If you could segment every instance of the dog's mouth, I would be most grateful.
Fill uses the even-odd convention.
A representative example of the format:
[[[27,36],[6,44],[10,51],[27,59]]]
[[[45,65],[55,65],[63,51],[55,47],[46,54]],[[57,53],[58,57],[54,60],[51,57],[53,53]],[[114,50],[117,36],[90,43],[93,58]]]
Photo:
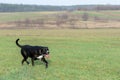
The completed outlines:
[[[49,50],[47,50],[45,56],[45,58],[49,58]]]
[[[45,54],[45,58],[49,58],[49,54]]]

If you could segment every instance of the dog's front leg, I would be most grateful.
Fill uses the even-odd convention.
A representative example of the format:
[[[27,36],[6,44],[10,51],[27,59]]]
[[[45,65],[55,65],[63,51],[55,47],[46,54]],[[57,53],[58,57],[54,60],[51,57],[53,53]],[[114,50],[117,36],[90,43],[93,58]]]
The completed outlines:
[[[34,66],[34,58],[31,58],[32,66]]]
[[[46,65],[46,68],[48,68],[48,63],[44,57],[41,59]]]

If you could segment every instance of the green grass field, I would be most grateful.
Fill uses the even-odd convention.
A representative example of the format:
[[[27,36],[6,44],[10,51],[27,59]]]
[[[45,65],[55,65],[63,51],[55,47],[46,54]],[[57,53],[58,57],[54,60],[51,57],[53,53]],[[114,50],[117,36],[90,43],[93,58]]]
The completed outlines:
[[[24,30],[20,29],[22,30],[0,30],[0,80],[119,80],[120,78],[120,29],[85,29],[75,30],[69,29],[55,30],[41,29],[43,30],[28,29]],[[15,41],[18,38],[20,38],[20,44],[42,45],[49,47],[50,51],[50,58],[48,59],[49,63],[49,68],[45,70],[45,66],[42,62],[38,61],[35,61],[35,65],[34,67],[30,64],[31,65],[27,65],[25,62],[23,66],[21,64],[22,57],[20,53],[20,49],[16,46]],[[28,62],[31,62],[30,58]]]

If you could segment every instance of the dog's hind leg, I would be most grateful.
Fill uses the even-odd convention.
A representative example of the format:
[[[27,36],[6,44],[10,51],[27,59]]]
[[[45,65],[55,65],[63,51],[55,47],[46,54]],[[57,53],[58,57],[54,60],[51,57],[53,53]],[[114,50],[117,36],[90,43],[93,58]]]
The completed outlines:
[[[46,68],[48,68],[48,63],[44,57],[41,59],[46,65]]]
[[[22,66],[25,60],[23,59],[21,63],[22,63]]]
[[[22,66],[25,60],[28,65],[29,63],[27,60],[27,58],[24,58],[22,61]]]
[[[26,59],[26,62],[29,66],[29,63]]]
[[[28,56],[26,56],[26,52],[23,50],[21,50],[21,53],[24,59],[22,61],[22,66],[25,60],[28,65],[29,63],[27,60]]]

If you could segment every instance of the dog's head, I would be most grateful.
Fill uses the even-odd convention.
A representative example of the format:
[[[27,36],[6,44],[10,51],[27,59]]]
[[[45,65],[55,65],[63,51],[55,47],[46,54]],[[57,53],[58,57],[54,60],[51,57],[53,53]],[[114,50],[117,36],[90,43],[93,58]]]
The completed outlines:
[[[49,52],[50,54],[49,49],[48,47],[43,47],[41,50],[42,54],[46,57],[49,57]]]

